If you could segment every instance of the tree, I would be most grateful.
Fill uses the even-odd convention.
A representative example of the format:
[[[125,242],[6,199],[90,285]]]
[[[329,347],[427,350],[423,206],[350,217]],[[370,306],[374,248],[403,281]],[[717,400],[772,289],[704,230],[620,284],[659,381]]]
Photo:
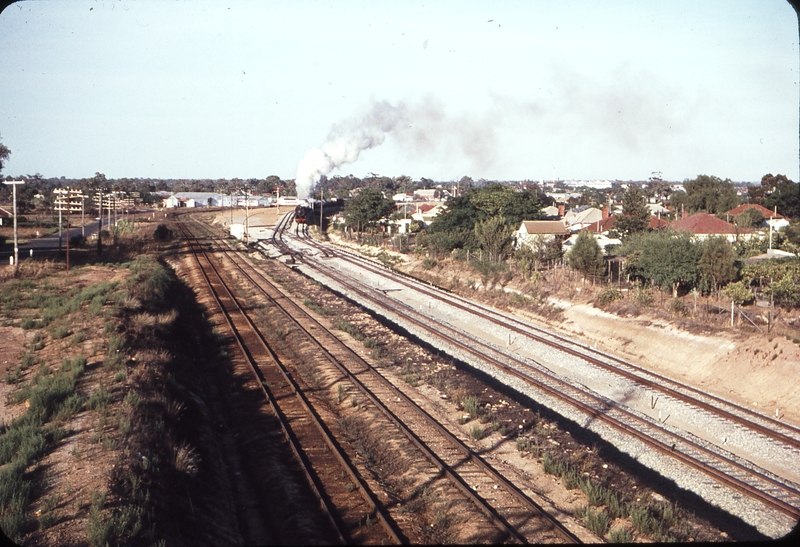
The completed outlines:
[[[11,153],[11,152],[6,146],[1,143],[0,144],[0,171],[2,171],[4,162],[8,158]]]
[[[468,176],[463,176],[458,183],[458,187],[462,192],[468,190],[474,186],[474,182],[472,178]]]
[[[746,229],[751,229],[760,227],[764,222],[765,218],[761,211],[751,207],[746,209],[740,214],[735,216],[733,220],[736,225]]]
[[[762,177],[761,182],[761,187],[764,195],[769,195],[777,189],[780,185],[791,181],[784,174],[772,175],[770,172]]]
[[[381,190],[365,188],[357,196],[346,203],[343,215],[348,226],[355,226],[357,231],[361,232],[363,228],[370,226],[379,220],[389,216],[392,212],[394,208],[394,201],[384,198]]]
[[[479,223],[498,216],[503,218],[505,224],[515,230],[523,220],[535,220],[542,219],[541,202],[534,191],[519,192],[501,184],[495,183],[481,188],[471,188],[461,195],[449,198],[444,212],[437,216],[428,229],[432,233],[450,232],[463,234],[461,238],[468,244],[474,242],[475,226]],[[463,236],[468,233],[473,235]]]
[[[621,249],[621,253],[627,257],[626,264],[626,271],[631,275],[642,277],[661,287],[671,287],[675,298],[681,285],[693,286],[698,276],[698,262],[700,250],[688,234],[666,231],[658,232],[643,232],[629,239]]]
[[[677,192],[672,194],[670,204],[677,210],[684,206],[689,213],[706,212],[713,214],[723,213],[737,206],[739,202],[736,189],[729,179],[723,180],[714,176],[700,175],[694,179],[683,181],[684,192]]]
[[[794,218],[800,216],[800,185],[788,179],[786,179],[776,186],[773,192],[765,199],[764,206],[770,209],[777,208],[778,213],[790,218]]]
[[[660,172],[654,172],[648,181],[645,187],[645,192],[648,197],[652,197],[660,201],[668,199],[672,191],[672,186],[669,182],[662,180]]]
[[[734,280],[737,274],[736,264],[735,266],[736,257],[733,247],[727,239],[723,237],[713,237],[706,240],[700,244],[701,250],[698,266],[700,276],[711,289],[716,294],[720,286]]]
[[[614,227],[624,239],[632,234],[648,230],[651,214],[646,205],[646,197],[644,192],[639,186],[631,185],[624,193],[622,201],[622,215],[617,216]]]
[[[746,302],[753,299],[754,296],[747,286],[741,282],[734,282],[736,283],[731,283],[722,289],[723,294],[729,298],[731,298],[735,304],[740,306]]]
[[[496,216],[487,219],[475,225],[474,231],[476,239],[482,249],[488,253],[489,260],[493,261],[498,259],[504,254],[510,251],[513,238],[513,231],[502,216]]]
[[[591,233],[587,230],[582,230],[579,234],[575,244],[572,249],[568,252],[567,257],[568,263],[571,268],[582,273],[584,277],[595,274],[603,269],[603,258],[602,251]]]

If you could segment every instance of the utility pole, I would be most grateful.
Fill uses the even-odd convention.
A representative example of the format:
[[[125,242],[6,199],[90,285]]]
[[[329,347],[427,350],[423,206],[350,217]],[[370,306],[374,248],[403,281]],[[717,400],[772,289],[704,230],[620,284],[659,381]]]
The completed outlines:
[[[277,214],[280,215],[280,190],[283,189],[283,186],[276,186],[277,194],[277,199],[276,203],[277,207]]]
[[[24,180],[13,180],[9,181],[4,181],[4,184],[10,185],[12,186],[13,204],[13,224],[14,246],[14,275],[16,276],[18,272],[18,263],[19,259],[18,254],[18,235],[17,212],[16,185],[20,184],[24,184]]]
[[[103,207],[103,188],[97,188],[95,198],[98,203],[98,222],[97,245],[97,252],[98,256],[101,254],[102,244],[101,240]]]
[[[65,211],[69,212],[68,199],[70,188],[55,188],[53,191],[56,196],[55,203],[56,209],[59,214],[59,255],[62,248],[62,212]],[[66,268],[69,272],[69,233],[67,233],[66,256]],[[67,220],[67,230],[69,230],[69,214]]]
[[[244,187],[245,191],[245,232],[244,237],[245,241],[245,245],[249,245],[249,201],[248,192],[249,188],[247,185]]]
[[[85,197],[79,189],[72,189],[68,187],[66,188],[58,188],[53,191],[57,195],[55,203],[60,216],[62,211],[66,211],[67,216],[66,223],[66,268],[68,272],[70,268],[69,257],[71,232],[70,231],[70,213],[79,211],[83,214],[83,203],[78,204],[77,200]]]

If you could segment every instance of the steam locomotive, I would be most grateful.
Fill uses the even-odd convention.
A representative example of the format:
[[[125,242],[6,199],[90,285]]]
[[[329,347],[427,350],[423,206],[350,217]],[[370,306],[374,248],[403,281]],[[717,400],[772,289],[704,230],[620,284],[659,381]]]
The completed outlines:
[[[344,206],[344,200],[340,198],[323,202],[317,201],[307,205],[298,205],[295,209],[294,221],[298,224],[309,224],[314,225],[319,223],[320,209],[324,216],[332,215],[341,211]]]

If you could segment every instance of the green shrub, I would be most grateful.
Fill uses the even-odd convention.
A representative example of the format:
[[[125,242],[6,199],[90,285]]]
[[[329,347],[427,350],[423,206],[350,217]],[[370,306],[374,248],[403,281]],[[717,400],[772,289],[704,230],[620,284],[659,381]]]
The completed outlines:
[[[608,532],[610,525],[610,519],[604,510],[597,511],[590,507],[586,507],[586,508],[578,512],[582,519],[585,526],[599,537],[603,537]]]
[[[469,415],[471,419],[475,419],[479,417],[481,408],[479,403],[477,397],[472,395],[469,395],[462,398],[461,403],[464,410]]]
[[[623,526],[619,526],[611,530],[608,534],[608,539],[609,543],[622,543],[626,544],[633,543],[633,535],[629,528]]]
[[[37,360],[32,353],[28,352],[22,355],[21,362],[21,367],[23,371],[30,367],[37,363]]]
[[[33,337],[30,342],[30,351],[38,351],[44,348],[45,345],[42,334],[38,331]]]
[[[65,326],[60,326],[54,330],[53,335],[52,335],[54,339],[60,339],[64,338],[69,335],[69,329]]]
[[[480,440],[486,436],[486,432],[483,426],[476,424],[470,428],[469,435],[475,440]]]
[[[31,318],[26,318],[21,321],[20,327],[25,330],[28,330],[41,327],[41,324],[37,321]]]
[[[45,530],[51,527],[55,523],[56,519],[55,515],[53,511],[57,505],[58,499],[56,494],[54,492],[46,498],[42,505],[38,519],[40,530]]]
[[[587,496],[588,503],[592,506],[598,506],[603,505],[607,497],[607,489],[597,484],[589,478],[586,477],[580,480],[579,486],[580,490]]]
[[[597,298],[597,302],[598,306],[603,307],[608,305],[617,300],[623,299],[624,297],[621,291],[613,288],[607,288],[600,293]]]
[[[89,313],[93,316],[98,316],[100,315],[105,304],[107,299],[104,295],[97,295],[92,298],[89,305]]]
[[[103,547],[108,544],[112,530],[113,523],[103,517],[102,512],[106,499],[106,493],[96,489],[91,492],[91,502],[87,524],[87,538],[88,542],[91,547]]]
[[[58,407],[56,414],[57,419],[64,421],[66,421],[74,415],[82,410],[84,402],[84,398],[78,393],[73,393],[63,400]]]
[[[46,447],[46,439],[39,420],[30,412],[13,421],[11,426],[0,438],[0,466],[13,460],[25,463],[43,453]]]
[[[634,290],[633,297],[634,301],[641,307],[653,307],[655,299],[653,294],[653,290],[649,287],[645,285],[637,285]]]
[[[129,406],[135,407],[139,404],[141,399],[139,393],[135,390],[131,390],[124,396],[123,402]]]
[[[12,385],[17,383],[21,380],[23,370],[21,364],[14,367],[10,367],[6,370],[5,381],[7,384]]]
[[[111,396],[106,390],[104,386],[101,386],[98,391],[91,395],[87,402],[87,406],[89,409],[102,411],[106,409],[108,404],[111,400]]]
[[[371,338],[366,338],[363,340],[363,344],[366,348],[370,348],[371,349],[377,347],[378,343],[376,339],[369,337]]]
[[[637,531],[643,534],[650,536],[659,528],[659,524],[647,508],[639,505],[634,505],[630,510],[629,517],[632,524]]]
[[[685,304],[683,300],[679,298],[673,298],[670,303],[670,308],[672,312],[677,315],[683,316],[687,316],[687,310]]]
[[[43,367],[31,383],[27,384],[15,394],[15,401],[20,402],[28,400],[30,411],[45,420],[52,414],[58,404],[75,391],[75,379],[69,374],[60,373],[53,375],[45,372]]]
[[[117,369],[123,366],[126,358],[123,351],[124,343],[124,339],[115,333],[112,333],[109,337],[108,341],[109,345],[108,351],[103,363],[104,366],[112,369]]]
[[[364,340],[365,337],[363,333],[356,327],[342,318],[336,320],[334,327],[337,329],[347,333],[357,340],[360,341]]]

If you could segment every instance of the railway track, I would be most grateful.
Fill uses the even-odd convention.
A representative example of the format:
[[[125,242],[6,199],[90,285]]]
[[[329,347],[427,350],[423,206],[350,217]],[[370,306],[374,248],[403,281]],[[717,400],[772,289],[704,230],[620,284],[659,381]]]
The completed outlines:
[[[309,404],[302,391],[263,338],[221,276],[218,267],[200,243],[182,222],[180,228],[218,306],[222,311],[241,353],[247,361],[272,411],[280,422],[282,430],[296,457],[303,465],[309,485],[314,492],[334,531],[333,543],[404,543],[407,539],[387,517],[384,509],[367,487],[334,438]],[[365,525],[371,521],[380,522],[380,528]]]
[[[272,309],[282,315],[281,323],[304,333],[319,355],[323,356],[360,395],[382,413],[428,461],[435,474],[446,477],[464,497],[496,527],[500,535],[492,540],[510,541],[522,543],[537,542],[579,542],[578,538],[519,489],[473,452],[467,444],[440,424],[414,401],[412,397],[390,382],[328,329],[285,295],[257,269],[237,252],[227,248],[222,250],[236,270],[236,276],[241,277],[249,287],[256,287],[263,297],[269,300]]]
[[[800,450],[800,429],[789,424],[707,393],[688,385],[649,371],[611,355],[603,353],[520,320],[514,316],[478,304],[448,292],[422,284],[396,271],[389,272],[358,255],[347,251],[329,249],[307,237],[310,244],[319,249],[325,258],[338,257],[356,264],[370,272],[384,276],[390,276],[393,281],[433,299],[446,299],[448,304],[459,310],[470,313],[502,326],[513,333],[577,357],[597,367],[665,396],[688,403],[697,408],[761,434],[766,439]]]
[[[532,366],[531,359],[516,358],[452,328],[438,324],[432,328],[430,319],[406,305],[389,298],[372,288],[366,288],[348,280],[325,260],[334,257],[357,260],[337,250],[333,251],[314,243],[324,260],[314,260],[313,267],[322,271],[362,299],[371,301],[389,315],[400,307],[404,321],[410,321],[420,329],[430,332],[436,328],[436,336],[445,338],[454,350],[485,363],[506,375],[508,380],[525,383],[578,410],[591,420],[601,421],[621,432],[636,438],[650,447],[716,481],[759,501],[793,519],[800,519],[800,493],[795,486],[778,479],[771,474],[733,458],[693,438],[683,436],[658,425],[645,417],[627,411],[612,400],[598,397],[545,372],[545,367]],[[780,422],[781,430],[774,436],[769,426],[753,424],[754,420],[771,421],[746,409],[725,410],[724,416],[740,424],[753,425],[753,429],[777,442],[783,442],[795,447],[794,431]],[[526,336],[535,336],[550,345],[563,345],[564,341],[553,337],[548,339],[523,323],[456,298],[446,294],[462,312],[476,313],[493,321],[509,321],[511,329]],[[624,363],[589,355],[576,344],[569,342],[566,352],[600,364],[607,370],[616,370]],[[430,298],[442,299],[443,295],[437,291],[414,284],[413,288]],[[662,393],[686,399],[675,386],[665,382],[666,388]],[[716,408],[714,398],[697,404],[707,411],[714,412]],[[622,373],[633,379],[640,379],[634,366]],[[657,377],[646,382],[651,389],[661,388]],[[373,271],[387,276],[386,269],[370,264]],[[276,245],[283,245],[280,230],[276,230]],[[412,286],[411,282],[393,277],[394,281]],[[296,260],[300,259],[295,251],[290,249]]]

